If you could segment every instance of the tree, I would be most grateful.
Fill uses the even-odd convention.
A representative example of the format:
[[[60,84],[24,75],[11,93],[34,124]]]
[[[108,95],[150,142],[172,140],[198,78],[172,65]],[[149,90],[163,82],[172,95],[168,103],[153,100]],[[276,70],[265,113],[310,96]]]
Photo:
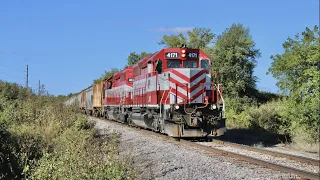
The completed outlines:
[[[159,45],[165,45],[165,47],[179,47],[183,44],[185,44],[190,48],[195,48],[204,49],[208,47],[212,42],[212,41],[215,36],[216,35],[212,33],[210,29],[206,28],[195,28],[191,31],[187,31],[187,36],[186,36],[181,33],[180,33],[177,35],[169,35],[171,36],[164,35],[162,39],[159,43]]]
[[[159,43],[159,45],[166,45],[164,46],[172,48],[175,47],[179,47],[183,44],[187,44],[186,37],[181,33],[177,34],[179,35],[169,35],[171,36],[164,35],[162,39]]]
[[[33,93],[26,88],[19,85],[15,83],[4,82],[0,80],[0,98],[2,97],[10,100],[14,100],[19,99],[23,100],[29,97],[34,95]]]
[[[304,32],[301,33],[302,37],[298,34],[296,35],[294,39],[289,37],[283,44],[283,47],[285,51],[283,54],[277,54],[270,57],[274,60],[268,71],[270,73],[278,80],[277,85],[280,89],[289,96],[289,102],[286,106],[286,118],[292,125],[292,130],[294,131],[298,128],[305,127],[309,132],[313,134],[313,138],[316,138],[317,134],[317,129],[320,125],[320,112],[319,108],[320,100],[320,88],[319,84],[320,72],[320,45],[319,34],[320,32],[318,26],[314,26],[313,31],[307,27]]]
[[[139,54],[138,54],[135,52],[131,52],[129,56],[128,57],[128,61],[127,66],[130,66],[135,64],[141,59],[148,56],[152,55],[152,53],[143,52]]]
[[[257,77],[253,76],[254,69],[256,65],[256,58],[260,56],[259,49],[255,49],[255,43],[252,38],[250,34],[250,29],[245,27],[241,24],[232,24],[231,27],[226,29],[222,34],[218,36],[213,48],[208,49],[207,53],[211,56],[212,63],[212,69],[218,73],[219,82],[222,82],[224,86],[224,90],[225,94],[231,97],[236,97],[251,96],[256,90],[256,85]]]
[[[304,88],[311,89],[307,91],[313,92],[317,89],[316,85],[317,79],[319,76],[319,47],[318,28],[316,25],[312,31],[308,28],[302,33],[303,37],[302,40],[298,33],[295,37],[295,39],[289,38],[287,40],[283,45],[284,50],[285,48],[285,53],[281,54],[272,55],[273,62],[267,74],[270,73],[278,80],[277,85],[282,91],[288,94],[293,94],[297,89]],[[305,83],[309,84],[305,87],[300,87]]]
[[[139,54],[134,53],[136,52],[131,52],[129,56],[128,57],[128,61],[127,65],[130,66],[136,64],[140,59],[140,58]]]
[[[207,47],[211,44],[213,39],[215,36],[216,35],[212,33],[210,29],[204,28],[195,28],[191,31],[186,32],[188,33],[189,40],[188,43],[188,47],[193,48],[201,49],[205,49]]]

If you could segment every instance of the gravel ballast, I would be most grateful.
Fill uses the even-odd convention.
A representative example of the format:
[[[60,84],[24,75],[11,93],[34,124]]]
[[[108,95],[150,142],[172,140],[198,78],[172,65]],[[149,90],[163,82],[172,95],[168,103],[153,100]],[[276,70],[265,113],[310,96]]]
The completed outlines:
[[[212,155],[200,150],[179,145],[179,142],[166,141],[154,135],[146,135],[140,132],[137,129],[117,124],[117,123],[90,117],[90,119],[96,121],[95,127],[100,130],[105,129],[117,132],[121,134],[120,141],[120,150],[119,155],[123,157],[129,156],[133,158],[133,165],[139,172],[138,179],[151,179],[168,180],[172,179],[176,180],[181,179],[252,179],[295,179],[297,176],[268,169],[247,163],[231,159],[227,157]]]

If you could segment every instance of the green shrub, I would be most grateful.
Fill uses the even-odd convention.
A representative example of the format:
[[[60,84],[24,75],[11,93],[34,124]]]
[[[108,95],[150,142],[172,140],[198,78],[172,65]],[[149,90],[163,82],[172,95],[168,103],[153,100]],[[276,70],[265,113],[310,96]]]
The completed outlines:
[[[226,125],[228,129],[247,129],[251,127],[251,123],[247,118],[246,112],[245,111],[239,112],[241,113],[236,113],[236,111],[232,109],[229,109],[226,114],[227,119],[226,121]]]
[[[33,179],[125,179],[129,178],[133,175],[133,171],[125,164],[127,162],[116,160],[115,156],[117,155],[117,142],[116,138],[94,138],[95,131],[88,131],[82,130],[78,131],[71,129],[67,130],[55,140],[55,147],[53,153],[46,153],[44,157],[40,161],[33,175]]]
[[[291,131],[292,141],[292,146],[297,149],[317,153],[319,152],[319,148],[320,146],[318,138],[316,137],[318,134],[304,126],[300,126],[295,128]]]
[[[0,177],[6,179],[107,179],[124,179],[133,177],[133,170],[129,167],[127,162],[117,158],[117,153],[118,149],[117,142],[118,137],[108,133],[104,138],[98,136],[93,128],[93,124],[88,122],[85,116],[78,113],[77,107],[64,107],[56,98],[48,96],[38,96],[26,94],[24,89],[15,85],[0,82],[0,169]]]
[[[242,98],[228,98],[228,96],[225,100],[226,106],[226,119],[227,117],[226,125],[228,129],[246,129],[250,127],[251,127],[251,122],[248,120],[246,110],[252,106],[258,104],[251,98],[246,97]]]
[[[245,129],[258,132],[267,131],[279,135],[285,135],[287,139],[285,140],[291,140],[294,147],[304,150],[315,151],[319,146],[319,120],[315,120],[319,115],[315,110],[314,112],[315,107],[307,107],[293,103],[292,103],[290,99],[284,98],[267,102],[259,106],[253,102],[247,99],[228,99],[227,97],[226,102],[231,104],[227,104],[226,115],[227,120],[226,124],[228,129]]]
[[[289,126],[283,119],[283,113],[282,113],[284,108],[283,103],[286,103],[282,100],[277,100],[279,101],[274,101],[268,102],[258,107],[254,107],[248,108],[246,112],[248,121],[252,122],[251,123],[251,129],[262,129],[271,132],[279,134],[288,134],[288,130]]]
[[[259,106],[257,106],[254,102],[251,106],[250,101],[241,99],[243,100],[229,100],[229,103],[235,103],[229,106],[229,109],[227,109],[227,127],[234,129],[244,129],[261,130],[268,131],[273,133],[282,134],[288,134],[289,128],[289,124],[283,118],[283,112],[284,106],[282,105],[287,102],[284,100],[276,100],[268,102]]]

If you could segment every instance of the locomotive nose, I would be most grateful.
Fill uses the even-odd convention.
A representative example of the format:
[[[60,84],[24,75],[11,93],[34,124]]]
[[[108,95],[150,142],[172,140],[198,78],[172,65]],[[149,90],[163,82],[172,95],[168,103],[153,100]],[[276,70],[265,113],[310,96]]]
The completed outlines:
[[[171,93],[170,100],[170,104],[182,104],[187,102],[188,103],[203,103],[203,97],[205,97],[205,87],[204,85],[206,81],[206,73],[205,69],[197,68],[175,68],[177,69],[172,69],[170,73],[170,90],[171,88],[170,95]]]

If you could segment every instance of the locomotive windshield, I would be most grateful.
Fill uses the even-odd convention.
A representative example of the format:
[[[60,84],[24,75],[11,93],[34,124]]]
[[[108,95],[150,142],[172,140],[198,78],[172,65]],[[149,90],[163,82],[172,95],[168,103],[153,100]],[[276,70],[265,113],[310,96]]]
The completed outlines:
[[[167,60],[167,68],[180,68],[181,61],[179,60]]]
[[[167,68],[179,68],[181,67],[181,63],[183,63],[183,68],[197,68],[198,66],[198,62],[195,60],[187,60],[183,61],[179,60],[167,60]]]
[[[195,60],[187,60],[183,62],[183,67],[186,68],[197,68],[197,61]]]

